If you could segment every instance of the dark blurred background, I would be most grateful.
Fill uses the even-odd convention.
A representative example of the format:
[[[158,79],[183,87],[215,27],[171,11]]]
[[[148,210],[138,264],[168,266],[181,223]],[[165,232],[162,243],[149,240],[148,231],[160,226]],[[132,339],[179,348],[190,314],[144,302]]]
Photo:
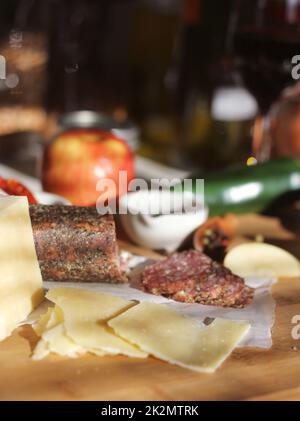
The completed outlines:
[[[23,120],[32,119],[33,129],[39,129],[44,123],[44,110],[48,117],[74,110],[86,109],[97,110],[112,116],[118,121],[131,120],[139,129],[140,153],[166,163],[180,167],[204,165],[205,160],[202,154],[211,152],[205,149],[214,148],[212,141],[216,129],[211,122],[210,102],[214,87],[221,81],[223,70],[218,66],[224,66],[229,73],[231,69],[230,59],[225,52],[232,1],[200,0],[83,0],[68,1],[64,0],[15,0],[0,2],[2,53],[7,58],[10,87],[4,86],[0,96],[4,119],[9,107],[14,107],[15,113],[9,113],[21,125]],[[27,107],[22,116],[16,111],[17,106]],[[48,120],[46,130],[51,135],[51,125]],[[237,127],[232,129],[240,132],[243,128]],[[6,131],[15,130],[8,126]]]
[[[57,119],[64,113],[75,110],[95,110],[110,116],[119,124],[124,124],[134,132],[136,151],[141,155],[178,168],[205,171],[228,166],[237,163],[248,164],[267,159],[278,150],[271,142],[265,117],[286,87],[295,83],[291,76],[291,57],[300,52],[299,22],[300,9],[298,0],[73,0],[2,0],[0,6],[1,53],[7,60],[7,79],[0,81],[0,135],[26,131],[38,133],[46,140],[52,137],[57,129]],[[294,143],[291,148],[278,154],[293,155],[299,153]],[[284,134],[279,134],[278,145]]]

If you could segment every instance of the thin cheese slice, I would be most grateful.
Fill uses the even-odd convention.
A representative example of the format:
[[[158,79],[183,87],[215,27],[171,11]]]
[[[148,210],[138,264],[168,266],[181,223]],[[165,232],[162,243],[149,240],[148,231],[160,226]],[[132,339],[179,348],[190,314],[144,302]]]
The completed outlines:
[[[123,311],[134,304],[130,301],[124,300],[123,298],[104,293],[102,293],[75,288],[70,288],[67,287],[63,288],[52,288],[47,292],[46,296],[49,300],[58,305],[63,309],[64,313],[68,312],[72,313],[72,319],[90,321],[99,320],[106,320],[116,315],[120,312]]]
[[[76,288],[53,288],[47,294],[47,298],[55,303],[62,309],[64,318],[64,324],[67,335],[78,345],[90,352],[101,354],[105,353],[114,354],[122,354],[133,357],[143,358],[147,357],[147,354],[134,345],[131,344],[116,335],[113,330],[106,325],[105,321],[125,310],[134,304],[133,303],[118,297],[107,294],[88,291]]]
[[[86,350],[76,344],[65,334],[65,330],[63,324],[59,324],[53,328],[45,331],[35,348],[32,357],[33,360],[39,360],[44,358],[52,352],[62,356],[67,356],[71,358],[84,354]]]
[[[142,302],[124,313],[110,320],[108,323],[120,336],[137,345],[145,351],[161,359],[174,364],[201,372],[214,372],[232,351],[241,340],[247,333],[250,327],[249,323],[239,323],[221,319],[215,319],[213,323],[208,326],[199,327],[192,319],[189,319],[166,306],[147,302]]]
[[[34,350],[32,357],[35,361],[46,357],[51,352],[61,355],[61,356],[76,357],[87,352],[87,350],[75,343],[72,339],[68,337],[65,331],[63,312],[57,305],[54,307],[50,307],[45,314],[41,316],[41,317],[34,327],[35,332],[42,337]],[[96,355],[105,355],[105,353],[99,351]]]
[[[77,344],[70,338],[66,334],[64,325],[62,323],[44,332],[42,338],[47,344],[49,351],[63,356],[67,356],[73,358],[85,353],[86,351],[84,348]]]
[[[42,280],[41,274],[36,254],[29,212],[28,201],[26,197],[4,196],[0,198],[0,340],[2,340],[11,334],[14,328],[16,328],[43,299]]]
[[[51,329],[64,321],[63,314],[62,310],[56,304],[56,306],[48,308],[46,313],[45,313],[41,315],[39,320],[33,325],[33,328],[35,332],[38,336],[42,336],[43,333],[47,330]]]
[[[32,325],[34,326],[32,326],[35,332],[38,336],[42,336],[42,334],[46,329],[49,321],[51,317],[53,311],[53,307],[48,307],[47,311],[41,315],[37,322]]]
[[[65,318],[65,326],[67,334],[78,344],[87,349],[91,352],[95,351],[99,352],[103,352],[111,354],[121,354],[133,357],[142,358],[147,358],[147,353],[140,350],[137,346],[133,345],[116,335],[113,330],[108,328],[107,326],[96,321],[83,322],[71,320],[73,318],[66,315]]]

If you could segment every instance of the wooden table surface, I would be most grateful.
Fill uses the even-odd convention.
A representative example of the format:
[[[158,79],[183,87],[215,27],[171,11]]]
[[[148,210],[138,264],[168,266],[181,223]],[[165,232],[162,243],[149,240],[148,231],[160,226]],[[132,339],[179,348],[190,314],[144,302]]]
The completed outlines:
[[[180,400],[300,400],[300,341],[294,340],[291,335],[292,325],[291,321],[294,315],[300,314],[300,279],[280,280],[273,288],[273,295],[276,301],[276,319],[272,334],[273,338],[273,347],[269,350],[262,350],[247,348],[235,350],[215,374],[201,374],[169,364],[153,358],[144,360],[128,358],[123,356],[103,357],[88,355],[74,359],[64,358],[53,354],[46,359],[39,361],[32,361],[29,354],[38,340],[31,327],[27,325],[16,330],[13,335],[0,343],[0,400]],[[161,258],[159,254],[120,242],[121,247],[134,253],[146,255],[150,258]],[[270,233],[278,239],[285,236],[281,229],[277,229],[271,224]],[[299,245],[298,235],[294,241],[284,241],[280,244],[288,249]],[[257,226],[258,222],[255,218],[251,224]],[[248,220],[246,226],[251,225]]]
[[[225,400],[300,399],[300,342],[291,338],[291,320],[293,316],[300,313],[300,279],[294,280],[283,280],[273,287],[273,294],[277,302],[276,313],[276,321],[273,331],[273,346],[271,350],[259,350],[247,348],[235,350],[215,374],[200,374],[151,358],[144,360],[133,359],[121,356],[111,357],[98,357],[89,355],[74,359],[63,358],[55,355],[40,361],[31,361],[30,356],[31,350],[37,339],[31,327],[27,325],[16,330],[13,335],[0,343],[0,400],[156,400]]]

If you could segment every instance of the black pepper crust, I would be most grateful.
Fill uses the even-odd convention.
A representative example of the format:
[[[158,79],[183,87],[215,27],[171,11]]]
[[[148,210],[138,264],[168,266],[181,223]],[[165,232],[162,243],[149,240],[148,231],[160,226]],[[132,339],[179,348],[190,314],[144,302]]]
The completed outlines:
[[[54,205],[31,205],[30,213],[37,255],[44,281],[73,282],[96,282],[123,283],[127,281],[125,274],[119,269],[118,249],[115,230],[115,224],[112,215],[99,215],[95,207],[85,207]]]

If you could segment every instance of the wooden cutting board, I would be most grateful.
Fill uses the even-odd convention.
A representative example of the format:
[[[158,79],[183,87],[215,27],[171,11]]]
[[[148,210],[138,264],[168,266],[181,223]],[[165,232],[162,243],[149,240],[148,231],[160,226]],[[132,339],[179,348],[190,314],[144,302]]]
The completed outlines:
[[[273,287],[273,294],[277,304],[275,325],[273,331],[273,348],[267,351],[247,348],[236,350],[215,374],[200,374],[151,358],[144,360],[127,358],[122,356],[110,357],[98,357],[89,355],[74,359],[65,358],[53,355],[43,361],[33,361],[29,358],[32,350],[38,340],[31,327],[27,325],[16,330],[13,335],[0,343],[0,400],[168,400],[285,399],[300,399],[300,341],[293,340],[291,334],[292,325],[291,320],[293,316],[300,313],[300,279],[281,281]],[[121,248],[156,259],[162,257],[156,253],[120,241]]]
[[[16,330],[13,335],[0,343],[0,400],[155,400],[207,400],[300,399],[300,341],[293,340],[291,336],[291,320],[293,316],[300,313],[300,279],[283,280],[273,287],[273,294],[277,302],[276,313],[276,321],[273,331],[274,344],[271,350],[266,351],[247,348],[236,350],[215,374],[200,374],[151,358],[140,360],[120,356],[112,357],[98,357],[90,355],[75,359],[64,358],[54,355],[42,361],[31,361],[30,356],[31,350],[37,339],[31,327],[27,325]]]

